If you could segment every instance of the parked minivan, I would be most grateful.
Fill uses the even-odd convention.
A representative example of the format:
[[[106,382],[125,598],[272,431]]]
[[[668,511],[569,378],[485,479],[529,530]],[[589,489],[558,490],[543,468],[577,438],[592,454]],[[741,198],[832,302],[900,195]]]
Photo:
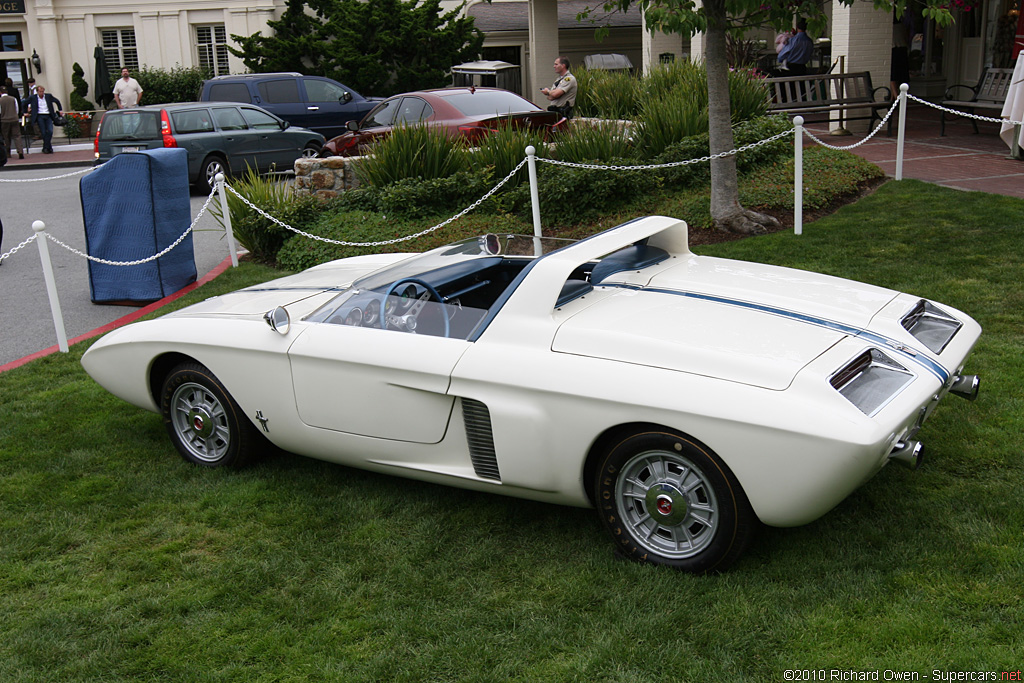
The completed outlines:
[[[307,129],[295,127],[258,107],[240,104],[199,102],[145,106],[136,108],[111,110],[104,113],[94,143],[96,165],[101,164],[118,154],[165,147],[183,147],[188,153],[188,171],[190,182],[203,192],[209,192],[218,172],[227,176],[244,172],[248,167],[262,173],[291,170],[297,157],[315,157],[325,141],[323,136]]]
[[[345,133],[348,121],[360,121],[382,98],[364,97],[352,89],[329,78],[286,72],[219,76],[204,82],[200,97],[202,101],[240,102],[258,105],[292,124],[313,130],[329,138]]]

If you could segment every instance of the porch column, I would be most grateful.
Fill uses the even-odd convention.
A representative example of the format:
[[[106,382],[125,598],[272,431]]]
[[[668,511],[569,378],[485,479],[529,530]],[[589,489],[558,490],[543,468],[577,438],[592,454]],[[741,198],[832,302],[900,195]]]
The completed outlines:
[[[659,31],[652,31],[646,28],[646,21],[641,14],[643,29],[642,36],[643,74],[648,74],[652,68],[660,64],[660,54],[672,54],[674,60],[679,61],[684,58],[684,54],[682,37],[678,34],[666,34]]]
[[[539,92],[540,88],[549,86],[554,82],[555,76],[552,66],[559,53],[558,26],[558,7],[557,0],[528,0],[529,25],[528,60],[529,68],[524,86],[524,96],[542,108],[546,108],[550,102]]]
[[[892,42],[892,23],[891,12],[875,10],[871,2],[855,2],[848,6],[837,0],[832,0],[832,61],[844,55],[846,73],[870,71],[872,87],[889,86]],[[856,132],[865,132],[869,129],[867,120],[857,120],[845,124],[846,129]],[[854,110],[849,113],[855,116],[864,115],[861,111]]]

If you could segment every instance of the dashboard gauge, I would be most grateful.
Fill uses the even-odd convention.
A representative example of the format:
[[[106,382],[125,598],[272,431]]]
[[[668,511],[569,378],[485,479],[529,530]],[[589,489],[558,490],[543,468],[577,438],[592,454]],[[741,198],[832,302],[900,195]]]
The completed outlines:
[[[344,323],[345,325],[356,326],[361,326],[363,321],[363,311],[357,307],[353,307],[346,316]]]
[[[362,321],[364,326],[372,326],[377,324],[380,314],[380,305],[379,301],[373,300],[367,306],[363,313]]]

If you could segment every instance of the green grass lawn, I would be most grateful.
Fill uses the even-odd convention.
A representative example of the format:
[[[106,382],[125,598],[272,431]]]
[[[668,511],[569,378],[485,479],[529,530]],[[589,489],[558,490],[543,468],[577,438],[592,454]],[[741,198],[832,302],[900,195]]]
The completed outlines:
[[[933,671],[1016,672],[1024,662],[1024,414],[1020,390],[1024,374],[1024,201],[984,194],[963,193],[909,180],[885,185],[873,195],[805,228],[804,236],[782,233],[698,249],[702,253],[812,269],[920,294],[965,310],[979,320],[985,331],[967,370],[982,375],[982,394],[974,404],[948,397],[919,434],[929,454],[919,472],[888,467],[825,517],[799,529],[764,529],[743,559],[723,576],[696,577],[616,559],[593,512],[479,494],[377,475],[283,454],[241,471],[204,470],[185,464],[170,445],[159,417],[127,405],[100,389],[78,365],[85,343],[0,376],[0,681],[730,681],[783,681],[789,668],[883,672],[908,670],[933,681]],[[276,271],[247,263],[186,297],[184,304],[272,277]]]

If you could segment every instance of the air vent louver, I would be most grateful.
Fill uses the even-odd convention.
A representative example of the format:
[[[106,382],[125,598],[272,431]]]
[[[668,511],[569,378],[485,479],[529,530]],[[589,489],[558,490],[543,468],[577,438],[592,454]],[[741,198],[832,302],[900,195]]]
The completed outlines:
[[[500,481],[500,477],[493,440],[489,411],[485,404],[471,399],[461,398],[467,439],[472,463],[476,474],[482,478]]]

